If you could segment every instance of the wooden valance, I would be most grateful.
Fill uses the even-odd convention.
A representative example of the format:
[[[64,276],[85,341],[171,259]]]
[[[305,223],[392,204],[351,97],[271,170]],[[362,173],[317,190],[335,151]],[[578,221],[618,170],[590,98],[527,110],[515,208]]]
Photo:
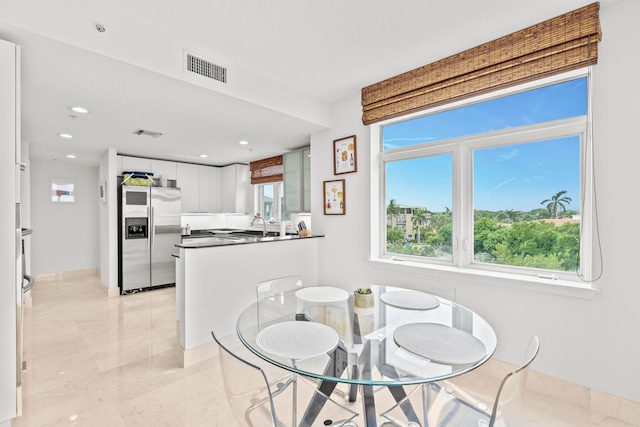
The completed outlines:
[[[367,125],[395,117],[524,83],[598,63],[598,43],[601,39],[599,16],[599,2],[584,7],[449,57],[366,87],[362,89],[363,123]]]
[[[251,184],[262,184],[283,181],[283,156],[280,155],[252,162],[250,162],[251,180]]]

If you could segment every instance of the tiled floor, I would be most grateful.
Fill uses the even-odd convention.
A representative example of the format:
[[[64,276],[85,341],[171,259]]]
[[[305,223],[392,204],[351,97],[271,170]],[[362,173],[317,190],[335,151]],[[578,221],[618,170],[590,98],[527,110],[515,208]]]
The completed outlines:
[[[179,345],[176,333],[175,310],[175,289],[171,288],[107,299],[96,277],[62,276],[58,278],[37,281],[32,291],[33,304],[25,309],[25,354],[28,365],[23,381],[23,416],[15,420],[13,427],[68,426],[213,426],[238,427],[228,407],[217,357],[185,369],[179,367],[176,351]],[[632,425],[593,415],[589,411],[538,396],[530,405],[536,415],[531,425],[569,427],[587,426],[626,427]],[[470,376],[466,379],[491,389],[497,385],[477,375],[476,379]]]

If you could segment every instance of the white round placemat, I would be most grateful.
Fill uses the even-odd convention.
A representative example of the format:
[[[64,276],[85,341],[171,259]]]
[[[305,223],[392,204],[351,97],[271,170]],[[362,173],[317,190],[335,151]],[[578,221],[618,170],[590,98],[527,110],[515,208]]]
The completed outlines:
[[[314,357],[324,354],[335,349],[339,341],[339,337],[336,331],[330,327],[323,324],[306,321],[289,321],[272,325],[259,332],[256,338],[256,344],[264,351],[277,356],[292,359],[302,359]]]
[[[348,300],[349,294],[346,290],[329,286],[315,286],[313,287],[304,287],[296,292],[295,294],[297,298],[303,301],[317,303],[333,303]]]
[[[486,356],[486,348],[480,340],[467,332],[444,325],[432,323],[412,323],[397,328],[394,333],[394,339],[397,345],[412,353],[439,363],[456,364],[467,364],[476,362]]]
[[[427,310],[437,308],[440,304],[438,298],[432,295],[421,292],[409,290],[404,290],[402,291],[398,291],[386,292],[379,297],[381,301],[387,304],[398,308],[414,310]]]

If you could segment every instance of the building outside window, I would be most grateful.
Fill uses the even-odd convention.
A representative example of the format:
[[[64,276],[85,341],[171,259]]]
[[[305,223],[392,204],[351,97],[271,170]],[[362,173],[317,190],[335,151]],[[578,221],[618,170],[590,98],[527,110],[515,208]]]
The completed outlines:
[[[282,218],[283,206],[283,190],[282,192],[283,182],[276,182],[265,184],[255,185],[255,187],[258,210],[267,222],[278,223],[282,220],[286,220],[289,218]]]
[[[503,91],[449,107],[440,107],[419,115],[415,114],[372,126],[372,136],[380,137],[380,150],[377,154],[380,161],[381,211],[386,212],[380,231],[379,257],[397,257],[422,263],[446,264],[458,267],[500,271],[527,275],[554,276],[576,281],[576,274],[587,278],[589,269],[591,185],[590,142],[587,137],[589,92],[586,70]],[[403,237],[389,231],[399,224],[404,224]]]

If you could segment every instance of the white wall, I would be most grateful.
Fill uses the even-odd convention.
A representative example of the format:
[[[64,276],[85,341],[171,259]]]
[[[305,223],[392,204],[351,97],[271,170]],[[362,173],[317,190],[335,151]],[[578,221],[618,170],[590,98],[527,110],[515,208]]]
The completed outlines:
[[[98,167],[72,165],[73,164],[31,160],[31,227],[34,231],[31,238],[32,248],[32,275],[93,268],[97,268],[101,265],[99,259],[100,237],[99,224]],[[49,178],[68,178],[76,180],[77,194],[76,203],[51,203],[49,192]]]
[[[369,227],[370,197],[369,132],[362,124],[359,94],[333,106],[333,129],[312,136],[312,205],[314,232],[327,235],[320,246],[320,282],[339,284],[350,290],[365,284],[400,284],[409,280],[426,288],[431,283],[448,283],[457,286],[457,300],[482,314],[496,329],[499,340],[495,358],[512,363],[520,363],[527,340],[536,333],[541,338],[541,352],[534,366],[536,371],[624,398],[640,402],[637,362],[640,358],[640,311],[638,307],[640,296],[637,262],[640,226],[634,215],[640,211],[640,198],[636,194],[640,145],[637,141],[637,104],[640,97],[640,81],[636,76],[640,61],[635,53],[640,31],[635,19],[640,15],[640,1],[623,0],[601,9],[603,39],[600,45],[600,58],[594,72],[594,125],[599,227],[603,254],[604,274],[595,285],[601,291],[591,300],[518,289],[507,281],[495,282],[468,276],[427,271],[419,275],[370,267],[367,262],[370,246]],[[357,134],[358,172],[334,177],[331,161],[332,140]],[[319,193],[322,180],[346,178],[346,216],[324,216]]]
[[[117,183],[116,176],[117,154],[115,149],[109,149],[100,156],[99,181],[105,183],[106,187],[106,196],[104,202],[100,201],[98,207],[99,213],[100,235],[100,255],[99,253],[101,282],[107,288],[118,288],[118,257],[117,201]]]

